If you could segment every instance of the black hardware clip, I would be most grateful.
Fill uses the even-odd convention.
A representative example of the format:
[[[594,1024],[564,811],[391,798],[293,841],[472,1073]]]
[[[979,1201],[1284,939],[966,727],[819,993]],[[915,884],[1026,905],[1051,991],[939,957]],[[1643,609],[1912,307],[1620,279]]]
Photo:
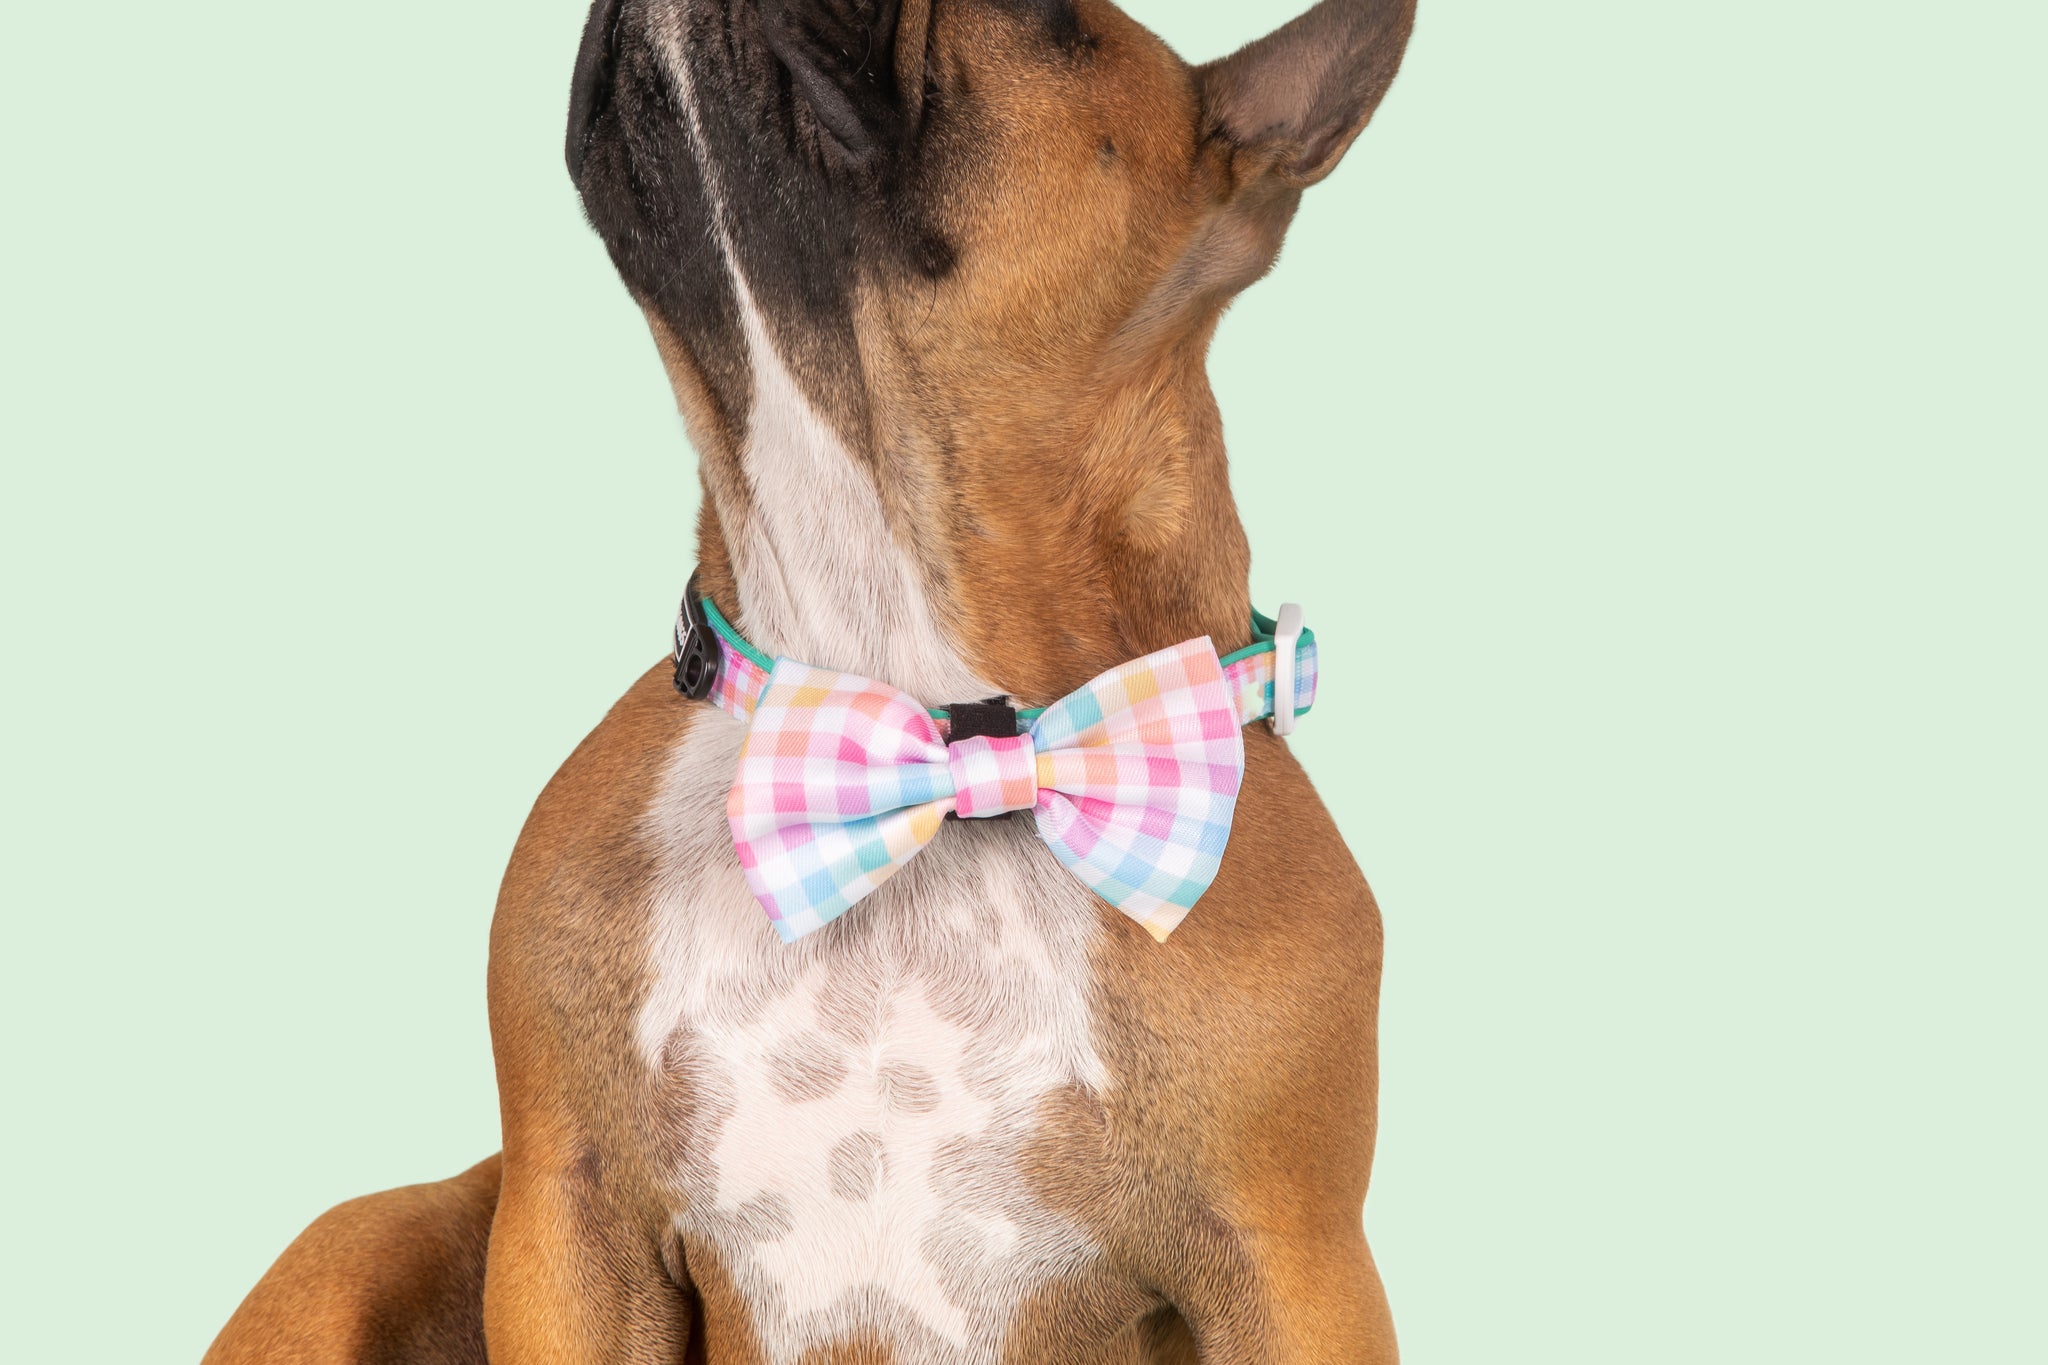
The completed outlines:
[[[675,632],[675,665],[674,684],[678,692],[691,700],[702,700],[708,697],[716,681],[721,659],[717,640],[711,629],[698,586],[697,574],[693,574],[687,586]]]

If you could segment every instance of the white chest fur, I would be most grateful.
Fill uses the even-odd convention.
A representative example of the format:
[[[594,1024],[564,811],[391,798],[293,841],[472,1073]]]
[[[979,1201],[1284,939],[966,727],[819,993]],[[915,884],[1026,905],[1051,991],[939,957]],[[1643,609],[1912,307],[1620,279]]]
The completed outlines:
[[[1017,822],[960,822],[847,917],[794,946],[782,946],[745,885],[732,850],[724,812],[743,729],[707,707],[673,757],[643,830],[659,861],[649,951],[654,983],[639,1012],[639,1046],[682,1115],[670,1161],[684,1243],[713,1249],[749,1309],[769,1362],[786,1365],[819,1345],[858,1334],[890,1340],[903,1362],[994,1362],[1015,1309],[1038,1285],[1085,1264],[1094,1250],[1077,1226],[1037,1202],[1016,1159],[1049,1096],[1067,1087],[1105,1088],[1091,1033],[1088,958],[1100,907]],[[792,378],[731,250],[717,167],[703,169],[741,310],[754,388],[743,465],[752,496],[747,507],[720,508],[749,630],[765,649],[882,679],[939,703],[988,696],[996,690],[964,665],[934,623],[917,569],[892,534],[875,487]],[[668,32],[669,60],[701,162],[702,133],[679,20]]]
[[[736,257],[722,180],[727,171],[705,157],[697,90],[685,49],[686,7],[675,7],[660,34],[719,235],[723,263],[738,303],[753,391],[741,464],[751,495],[746,505],[717,507],[738,583],[742,613],[754,642],[768,652],[881,679],[936,704],[987,697],[997,690],[966,667],[933,619],[920,570],[896,539],[874,482],[801,387],[771,338],[771,328]]]
[[[650,947],[655,982],[639,1013],[639,1040],[648,1064],[687,1085],[694,1121],[672,1154],[677,1224],[687,1241],[715,1248],[775,1365],[854,1332],[891,1339],[905,1362],[993,1362],[1016,1305],[1046,1280],[1084,1265],[1094,1250],[1079,1229],[1035,1200],[1015,1160],[1049,1095],[1065,1087],[1105,1088],[1104,1070],[1091,1042],[1088,945],[1098,926],[1098,905],[1035,841],[1026,822],[951,823],[914,863],[838,923],[795,945],[781,945],[745,886],[731,850],[723,808],[742,733],[739,724],[707,709],[675,754],[645,827],[661,866]]]

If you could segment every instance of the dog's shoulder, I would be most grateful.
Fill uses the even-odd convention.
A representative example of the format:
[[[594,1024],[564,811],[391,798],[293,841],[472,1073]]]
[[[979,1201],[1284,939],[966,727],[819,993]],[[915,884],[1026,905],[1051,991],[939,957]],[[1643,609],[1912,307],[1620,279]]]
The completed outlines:
[[[501,886],[491,934],[490,978],[494,1027],[524,1013],[562,1018],[585,1018],[594,1029],[630,1005],[635,981],[643,972],[645,907],[656,859],[640,830],[667,777],[669,756],[683,746],[708,709],[683,702],[674,691],[668,664],[653,667],[633,685],[563,763],[538,799],[516,843]]]

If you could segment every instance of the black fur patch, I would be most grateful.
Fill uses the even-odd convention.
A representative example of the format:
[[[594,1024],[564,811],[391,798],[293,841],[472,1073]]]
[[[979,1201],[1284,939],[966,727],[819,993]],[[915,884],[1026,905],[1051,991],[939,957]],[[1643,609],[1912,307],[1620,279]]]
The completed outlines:
[[[953,269],[956,248],[929,224],[918,121],[903,106],[896,56],[899,0],[599,0],[588,21],[572,94],[567,160],[588,214],[630,290],[665,320],[701,364],[729,423],[739,429],[751,401],[737,295],[724,264],[726,241],[784,357],[808,392],[855,422],[862,392],[851,318],[853,291],[862,270],[886,270],[933,278]],[[930,88],[921,69],[907,74],[916,88]]]
[[[795,91],[803,97],[817,121],[845,155],[858,162],[868,162],[899,149],[908,125],[896,91],[894,51],[901,0],[761,0],[762,26],[769,47],[781,61]]]
[[[750,375],[740,337],[740,315],[679,94],[651,45],[629,24],[638,5],[632,0],[605,0],[592,12],[572,94],[569,158],[588,215],[633,295],[662,315],[703,367],[714,396],[728,419],[742,425],[750,405]]]

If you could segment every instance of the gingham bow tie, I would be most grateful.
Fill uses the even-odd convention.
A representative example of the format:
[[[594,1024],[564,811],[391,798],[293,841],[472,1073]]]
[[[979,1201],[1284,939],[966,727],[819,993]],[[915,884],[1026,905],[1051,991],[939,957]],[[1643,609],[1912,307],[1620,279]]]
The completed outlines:
[[[785,942],[815,931],[870,894],[936,837],[948,812],[969,820],[1032,809],[1039,835],[1074,876],[1163,941],[1217,876],[1244,770],[1239,703],[1213,645],[1205,637],[1118,667],[1047,709],[1015,738],[974,737],[947,744],[934,718],[916,701],[885,683],[776,659],[752,716],[728,810],[738,856],[750,885]]]

